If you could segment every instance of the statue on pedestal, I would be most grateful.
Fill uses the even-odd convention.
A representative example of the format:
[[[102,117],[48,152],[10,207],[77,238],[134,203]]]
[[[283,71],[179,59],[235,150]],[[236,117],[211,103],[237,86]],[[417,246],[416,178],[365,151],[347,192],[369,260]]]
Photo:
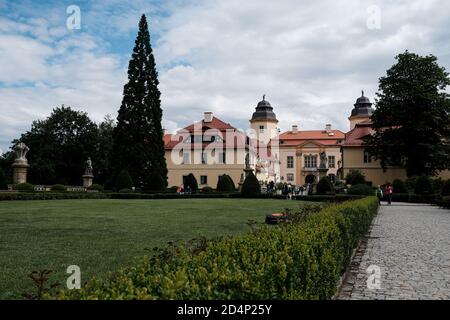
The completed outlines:
[[[320,161],[319,168],[323,169],[327,168],[327,157],[325,152],[321,152],[320,155]]]
[[[85,164],[86,164],[85,172],[83,176],[82,177],[83,181],[83,185],[85,188],[89,188],[93,183],[93,177],[94,179],[93,170],[92,161],[90,157],[88,157],[88,158]]]
[[[28,166],[28,161],[26,158],[26,156],[30,149],[23,142],[19,142],[13,149],[15,150],[17,156],[15,160],[12,165],[13,169],[13,183],[16,184],[26,183],[27,181],[27,173],[29,165]]]

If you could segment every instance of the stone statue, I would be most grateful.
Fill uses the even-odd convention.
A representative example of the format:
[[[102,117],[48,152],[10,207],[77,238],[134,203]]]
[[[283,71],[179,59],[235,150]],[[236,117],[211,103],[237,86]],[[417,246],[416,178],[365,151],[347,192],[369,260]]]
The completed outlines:
[[[245,167],[248,168],[250,167],[250,160],[249,155],[247,152],[245,159]]]
[[[14,149],[16,152],[17,157],[16,160],[19,160],[26,161],[26,155],[30,149],[22,142],[21,142],[17,144]]]
[[[323,169],[326,168],[327,168],[327,157],[325,152],[321,152],[320,155],[320,163],[319,168]]]
[[[93,175],[93,170],[91,158],[89,157],[87,161],[86,160],[86,165],[85,174],[86,176]]]

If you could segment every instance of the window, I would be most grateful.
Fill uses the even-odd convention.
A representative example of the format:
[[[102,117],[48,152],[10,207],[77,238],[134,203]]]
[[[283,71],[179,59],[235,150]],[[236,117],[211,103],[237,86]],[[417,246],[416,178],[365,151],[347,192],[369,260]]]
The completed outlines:
[[[331,168],[335,168],[335,156],[328,156],[328,167]]]
[[[304,167],[307,168],[317,168],[317,155],[306,155],[308,156],[304,156],[304,163],[305,163]]]
[[[208,183],[207,180],[207,176],[205,175],[201,175],[200,178],[200,184],[205,185]]]
[[[263,125],[259,126],[259,131],[260,133],[264,133],[265,129],[265,127],[266,126]]]
[[[287,156],[287,168],[294,168],[294,160],[293,156]]]
[[[226,153],[224,152],[219,152],[219,164],[225,164],[226,162]]]
[[[190,164],[190,153],[188,152],[184,152],[183,155],[183,164]]]
[[[372,159],[368,151],[364,151],[363,158],[363,162],[366,163],[371,163],[372,161]]]
[[[290,182],[294,181],[294,174],[287,174],[287,181]]]
[[[208,153],[204,152],[202,154],[202,164],[207,164],[207,154]]]

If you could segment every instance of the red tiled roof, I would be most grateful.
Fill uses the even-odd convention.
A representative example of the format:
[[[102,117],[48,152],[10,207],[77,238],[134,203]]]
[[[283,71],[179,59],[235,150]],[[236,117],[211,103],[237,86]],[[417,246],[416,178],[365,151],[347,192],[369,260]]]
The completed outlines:
[[[371,135],[375,132],[372,127],[372,122],[371,120],[367,120],[362,122],[355,125],[355,128],[345,134],[345,140],[340,144],[343,146],[351,146],[358,147],[363,145],[364,139],[365,138]]]
[[[215,117],[214,116],[211,122],[206,122],[203,120],[199,121],[188,126],[183,129],[187,130],[191,132],[191,131],[195,130],[193,129],[201,123],[201,127],[207,127],[213,129],[223,130],[230,129],[237,130],[236,128],[225,122]]]
[[[342,131],[338,130],[332,130],[333,135],[329,135],[327,131],[323,130],[311,130],[309,131],[299,131],[296,133],[291,132],[293,131],[288,131],[281,134],[279,138],[281,140],[335,140],[344,139],[345,135]]]

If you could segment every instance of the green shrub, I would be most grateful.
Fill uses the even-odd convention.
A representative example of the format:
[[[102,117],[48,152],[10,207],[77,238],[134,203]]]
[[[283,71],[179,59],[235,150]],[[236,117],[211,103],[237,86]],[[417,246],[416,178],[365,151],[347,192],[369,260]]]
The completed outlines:
[[[0,190],[6,190],[8,189],[6,177],[1,167],[0,168]]]
[[[235,191],[235,186],[234,182],[230,176],[226,174],[223,175],[219,177],[216,189],[219,192],[228,192]]]
[[[104,187],[102,185],[98,184],[94,184],[87,188],[89,190],[95,191],[102,192],[104,191]]]
[[[402,180],[398,179],[395,179],[392,184],[393,190],[396,193],[408,193],[408,189],[407,189],[405,184]]]
[[[129,171],[123,170],[122,170],[117,177],[116,181],[115,186],[117,190],[128,189],[130,189],[130,191],[133,187],[133,182],[131,177],[128,172]]]
[[[124,189],[120,189],[119,192],[120,193],[133,193],[133,191],[132,190],[127,188],[122,188]]]
[[[424,195],[431,194],[433,193],[433,189],[432,185],[431,180],[429,177],[425,176],[421,176],[417,178],[415,188],[414,193],[418,195]]]
[[[358,170],[350,170],[350,172],[346,175],[345,179],[347,184],[353,185],[364,184],[366,183],[365,176]]]
[[[450,179],[449,179],[445,181],[443,185],[441,190],[441,194],[443,197],[446,196],[450,196]]]
[[[15,186],[15,190],[18,190],[20,192],[29,192],[31,193],[35,191],[34,185],[33,185],[29,183],[20,183],[22,184],[18,184]]]
[[[365,195],[367,196],[374,195],[374,191],[373,188],[365,184],[356,184],[358,185],[354,185],[348,190],[348,194],[357,195]]]
[[[203,192],[201,193],[212,193],[214,191],[211,187],[205,186],[207,187],[203,187],[201,191]]]
[[[29,193],[25,192],[15,193],[8,192],[2,193],[0,191],[0,201],[9,201],[22,200],[20,201],[27,200],[54,200],[77,199],[106,199],[110,197],[106,194],[98,193],[88,193],[84,192],[80,193],[76,192],[56,192],[58,193],[52,192],[39,192]]]
[[[60,184],[56,184],[52,186],[51,189],[52,192],[66,192],[67,190],[67,189],[64,185]]]
[[[405,180],[405,185],[409,193],[414,193],[416,184],[418,177],[416,176],[412,176],[414,177],[410,177]]]
[[[189,175],[185,177],[183,184],[184,184],[184,188],[185,192],[188,186],[190,187],[192,192],[194,192],[198,191],[198,183],[195,177],[191,172]]]
[[[438,177],[440,178],[434,179],[432,179],[432,187],[433,193],[438,194],[440,194],[442,190],[443,186],[445,182],[442,178]]]
[[[261,194],[261,188],[259,182],[253,172],[250,172],[246,178],[243,184],[241,192],[243,196],[248,197],[253,197],[257,196]]]
[[[158,250],[152,256],[142,258],[131,267],[123,269],[104,278],[91,280],[79,290],[65,290],[58,294],[57,299],[149,299],[178,300],[221,300],[316,299],[331,299],[335,293],[337,284],[345,268],[349,264],[352,252],[363,235],[367,232],[378,206],[378,200],[374,197],[363,199],[326,207],[318,213],[304,215],[299,224],[286,224],[276,227],[265,227],[249,233],[214,241],[208,241],[202,245],[169,246],[166,250]]]
[[[319,181],[317,185],[317,194],[320,195],[335,194],[335,191],[333,186],[329,178],[325,176],[319,180]]]
[[[170,193],[176,193],[179,187],[177,186],[173,186],[167,189],[169,190],[166,190]]]

